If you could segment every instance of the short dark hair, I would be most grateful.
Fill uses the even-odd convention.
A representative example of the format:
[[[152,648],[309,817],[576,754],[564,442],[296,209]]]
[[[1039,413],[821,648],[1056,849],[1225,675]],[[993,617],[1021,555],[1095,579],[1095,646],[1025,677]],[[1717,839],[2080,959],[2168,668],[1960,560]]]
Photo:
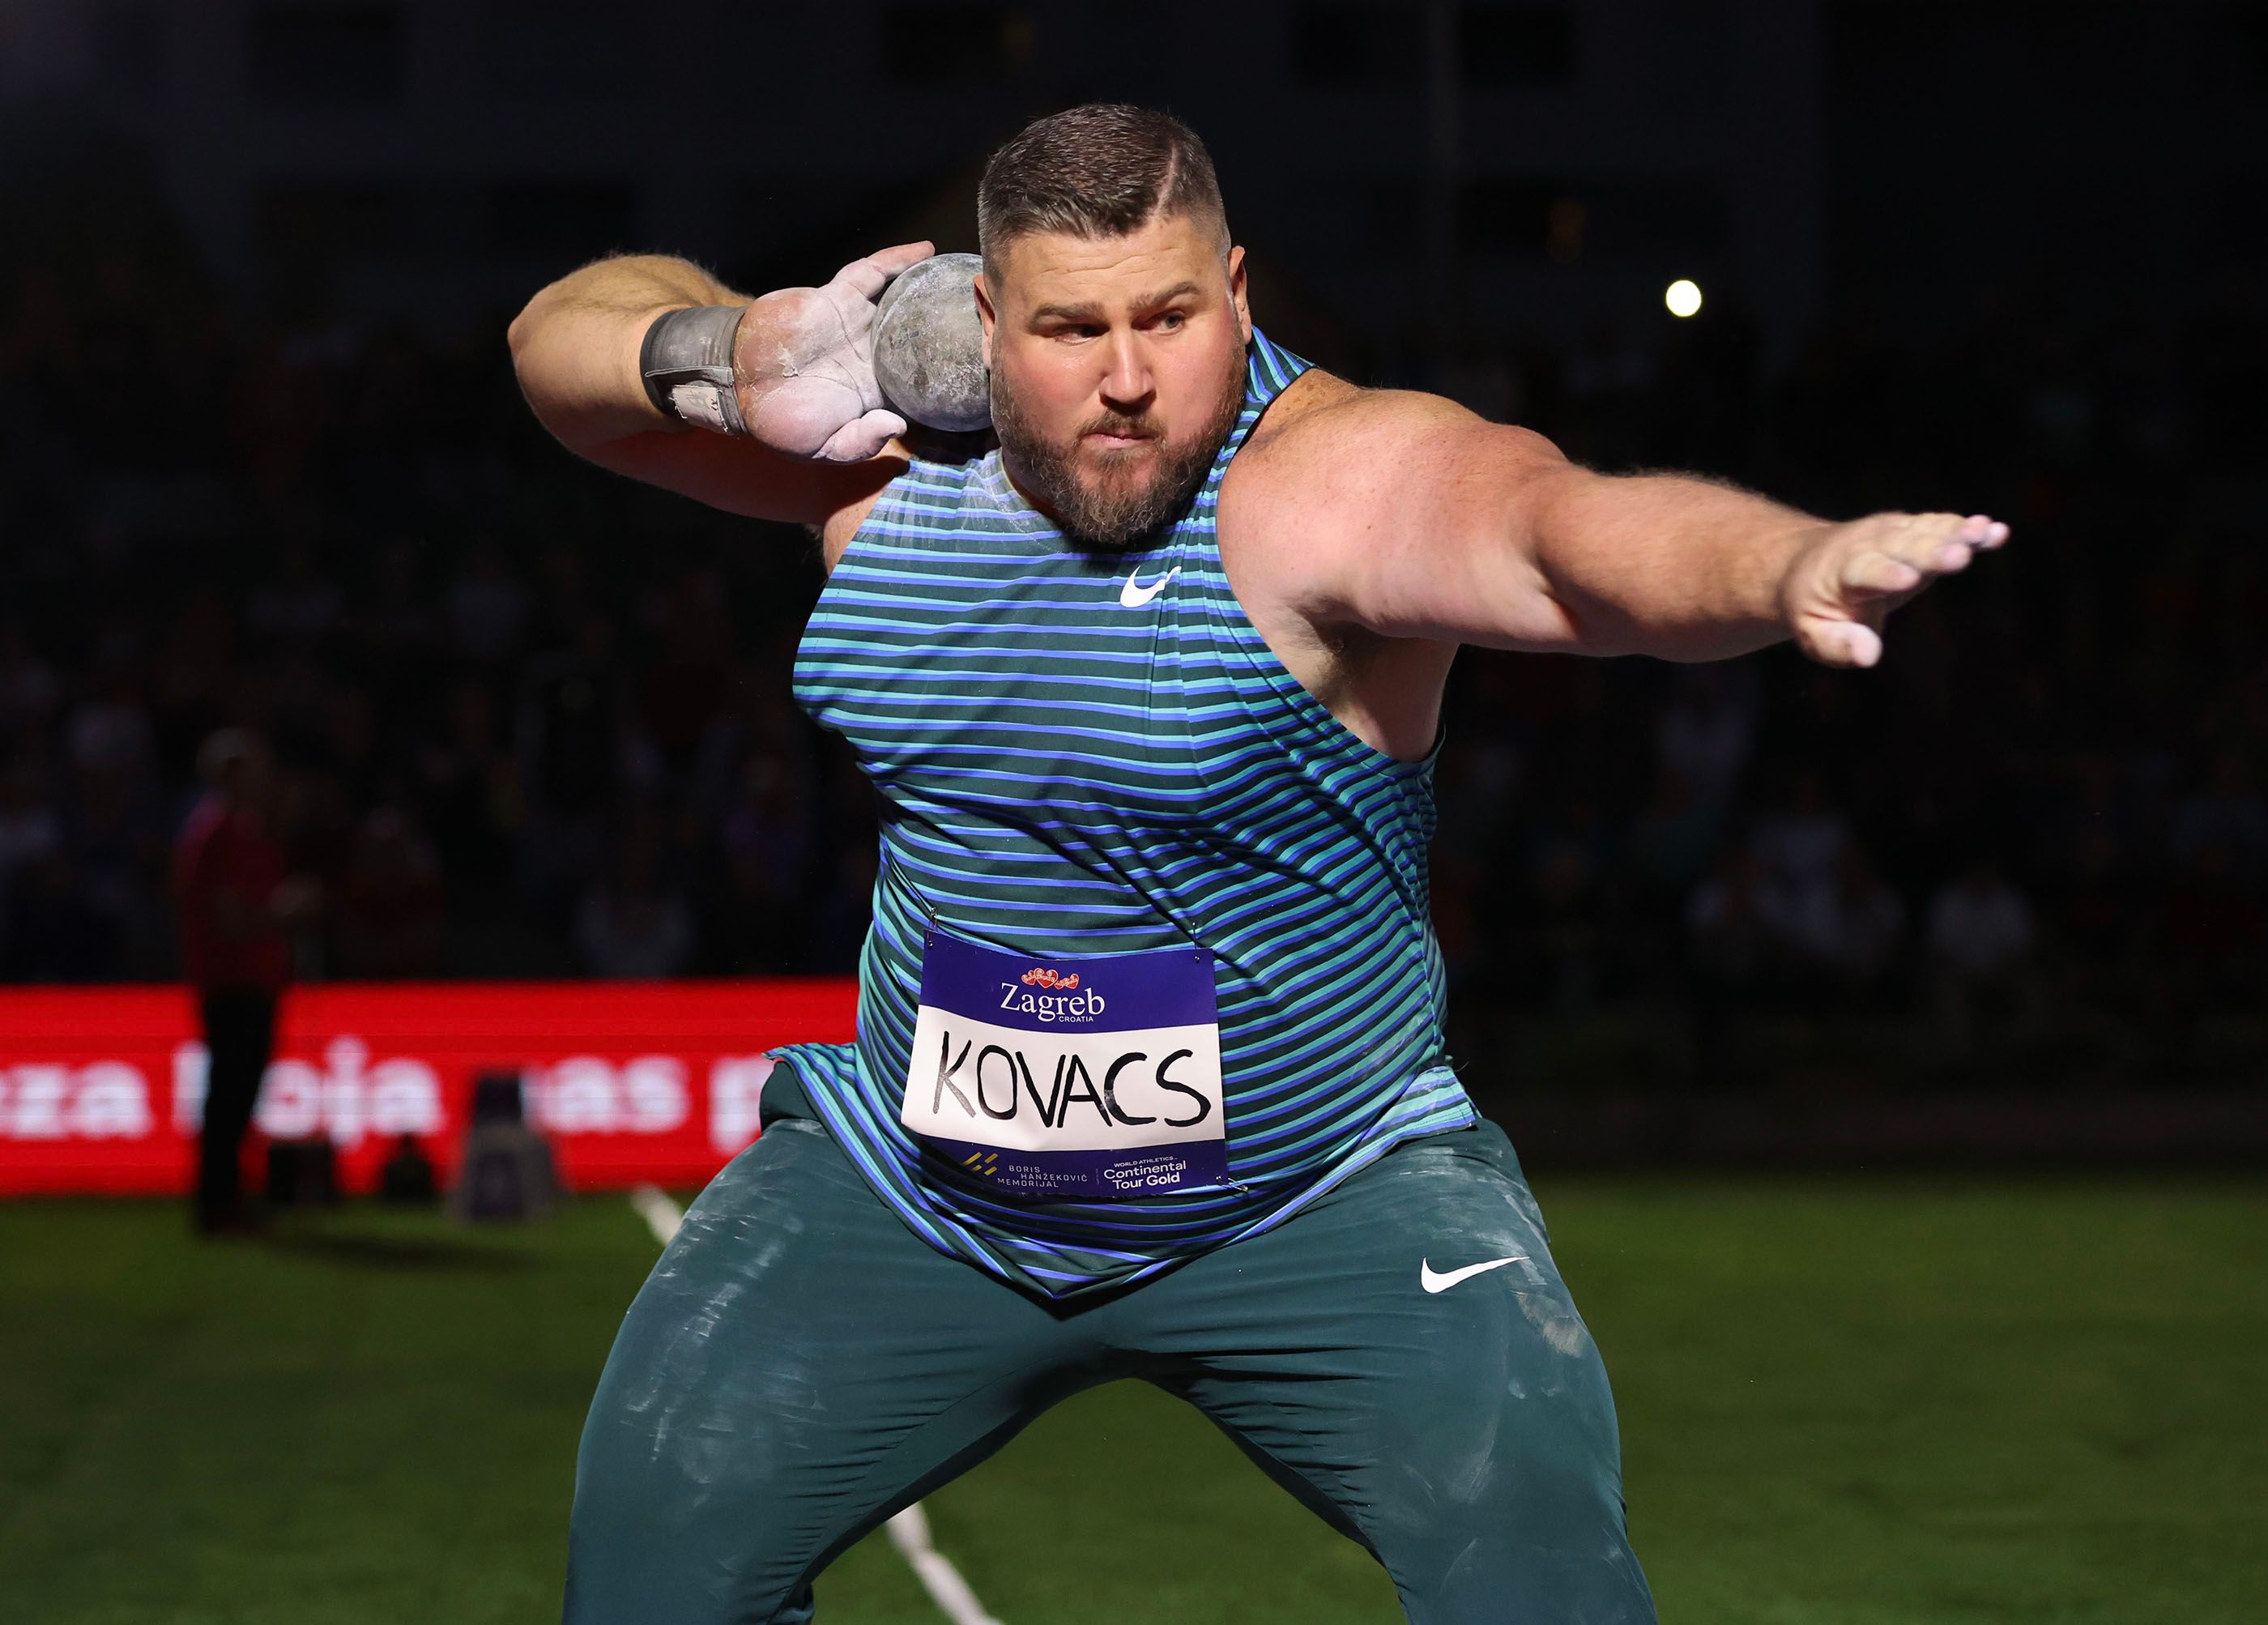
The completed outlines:
[[[1094,239],[1128,235],[1157,217],[1182,214],[1214,229],[1224,259],[1231,246],[1219,188],[1211,157],[1197,133],[1170,114],[1123,104],[1094,103],[1079,106],[1035,120],[995,151],[986,164],[978,194],[978,237],[988,277],[997,275],[1000,256],[1015,239],[1042,231]]]

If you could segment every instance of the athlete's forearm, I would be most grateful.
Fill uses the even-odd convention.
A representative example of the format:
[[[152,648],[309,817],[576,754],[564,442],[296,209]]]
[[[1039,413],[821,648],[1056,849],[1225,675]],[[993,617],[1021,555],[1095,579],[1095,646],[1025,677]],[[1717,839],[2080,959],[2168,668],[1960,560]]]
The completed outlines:
[[[1790,636],[1782,588],[1792,560],[1829,522],[1717,481],[1681,474],[1582,475],[1553,482],[1552,495],[1534,511],[1533,557],[1554,599],[1577,629],[1583,651],[1602,655],[1640,653],[1687,663],[1732,658]]]
[[[654,409],[638,372],[639,354],[647,327],[664,311],[696,305],[744,304],[748,300],[688,261],[664,256],[620,256],[587,265],[539,291],[510,326],[508,336],[515,370],[529,406],[549,430],[571,449],[587,455],[594,447],[634,435],[686,428]]]

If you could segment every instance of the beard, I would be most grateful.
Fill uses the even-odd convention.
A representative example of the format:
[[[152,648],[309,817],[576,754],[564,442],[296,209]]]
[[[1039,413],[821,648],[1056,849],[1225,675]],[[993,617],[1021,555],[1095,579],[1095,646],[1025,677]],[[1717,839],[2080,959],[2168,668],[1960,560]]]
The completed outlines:
[[[1156,419],[1108,412],[1079,426],[1067,445],[1049,440],[1037,430],[995,373],[991,391],[992,425],[1005,455],[1049,509],[1068,539],[1083,549],[1116,554],[1133,551],[1184,511],[1202,484],[1243,406],[1247,372],[1244,347],[1240,344],[1235,364],[1205,421],[1187,440],[1167,440]],[[1153,436],[1143,445],[1101,451],[1092,474],[1081,472],[1083,438],[1091,432]]]

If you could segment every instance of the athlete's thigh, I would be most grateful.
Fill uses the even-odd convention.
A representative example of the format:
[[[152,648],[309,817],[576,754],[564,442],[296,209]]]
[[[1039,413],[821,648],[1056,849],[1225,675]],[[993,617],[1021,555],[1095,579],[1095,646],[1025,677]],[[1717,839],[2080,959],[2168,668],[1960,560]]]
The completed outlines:
[[[583,1434],[571,1530],[566,1617],[571,1625],[736,1625],[806,1616],[808,1578],[836,1553],[889,1513],[1003,1442],[1042,1402],[1064,1335],[1046,1312],[999,1282],[930,1247],[876,1198],[826,1133],[803,1119],[782,1119],[722,1172],[694,1204],[630,1309],[603,1371]]]
[[[1404,1144],[1277,1230],[1222,1248],[1160,1283],[1174,1293],[1152,1312],[1182,1343],[1182,1390],[1271,1472],[1370,1547],[1392,1575],[1410,1619],[1420,1621],[1541,1621],[1622,1625],[1654,1618],[1648,1589],[1626,1540],[1616,1422],[1603,1364],[1553,1261],[1540,1215],[1502,1132],[1486,1124]]]

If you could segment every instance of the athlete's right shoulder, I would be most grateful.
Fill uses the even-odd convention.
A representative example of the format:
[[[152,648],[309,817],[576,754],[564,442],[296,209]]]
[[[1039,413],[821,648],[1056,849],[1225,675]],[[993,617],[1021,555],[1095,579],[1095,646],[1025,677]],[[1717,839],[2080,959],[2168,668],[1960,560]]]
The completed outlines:
[[[884,503],[902,501],[912,493],[905,488],[894,498],[889,490],[906,475],[921,487],[924,514],[932,518],[959,506],[998,445],[991,431],[960,434],[932,430],[917,425],[905,434],[892,438],[883,453],[858,467],[891,467],[890,473],[807,526],[821,541],[823,565],[830,572]],[[884,519],[897,523],[904,517],[893,512]]]
[[[911,467],[915,455],[900,437],[892,437],[880,454],[869,461],[875,465],[890,464],[891,473],[853,494],[812,527],[821,542],[822,569],[831,573],[859,529],[864,526],[892,481]]]

